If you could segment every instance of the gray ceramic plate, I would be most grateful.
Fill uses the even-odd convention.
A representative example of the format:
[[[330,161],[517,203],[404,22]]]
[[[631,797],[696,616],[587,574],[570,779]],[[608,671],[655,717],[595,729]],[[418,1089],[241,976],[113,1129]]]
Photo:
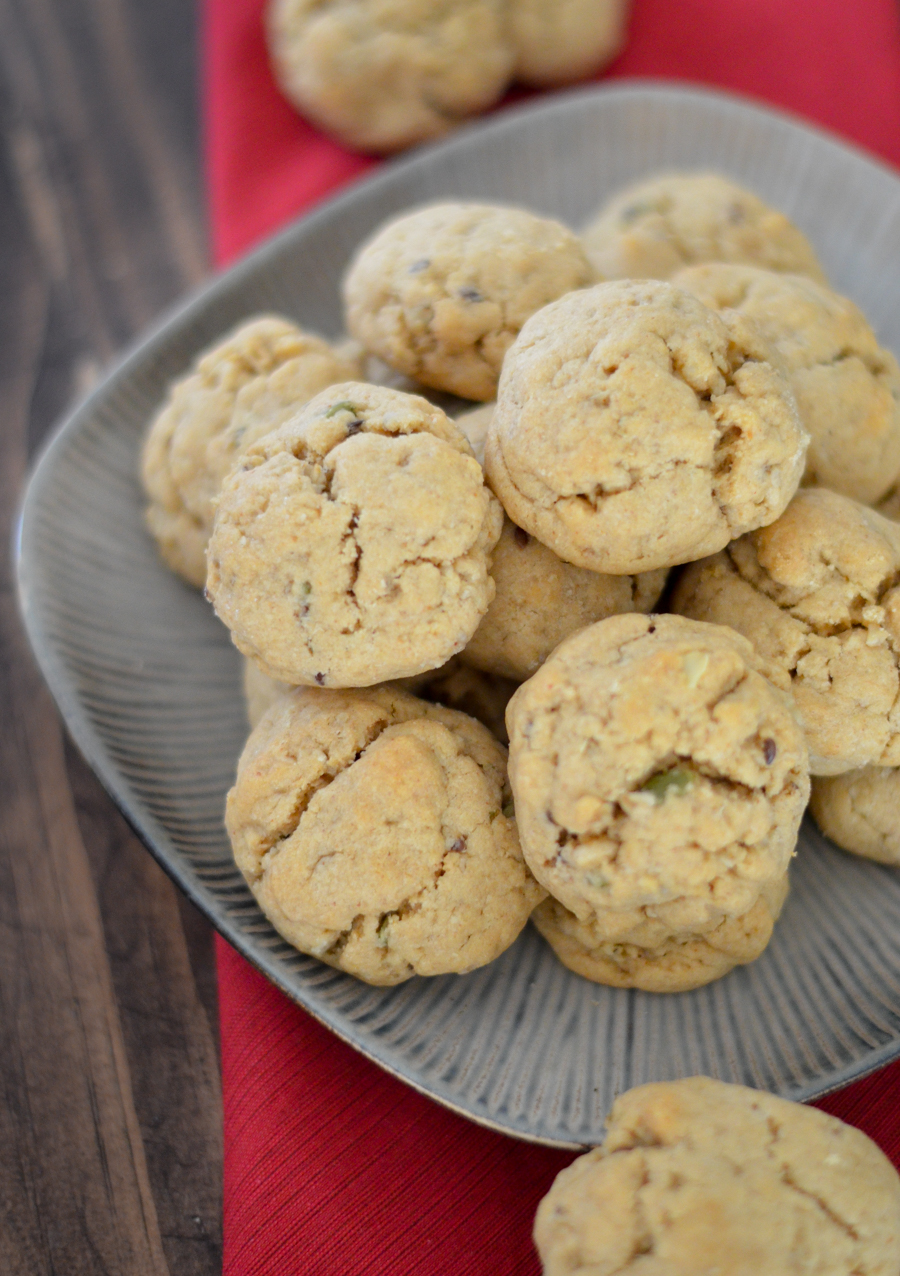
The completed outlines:
[[[421,201],[448,196],[514,202],[580,225],[612,189],[653,169],[706,167],[729,173],[787,212],[809,234],[836,286],[862,304],[887,344],[900,352],[900,179],[863,155],[782,116],[719,95],[655,85],[630,85],[564,94],[499,116],[384,169],[306,217],[199,293],[135,349],[59,430],[33,474],[23,509],[19,558],[22,606],[35,653],[76,741],[114,798],[162,864],[228,939],[285,992],[364,1053],[426,1094],[482,1123],[531,1140],[572,1147],[597,1142],[614,1094],[640,1082],[703,1073],[801,1099],[817,1095],[900,1054],[900,874],[841,855],[806,826],[793,875],[793,892],[770,947],[758,962],[694,993],[659,996],[598,987],[564,970],[530,928],[499,961],[469,976],[416,979],[391,990],[375,990],[291,950],[263,919],[230,859],[220,813],[245,733],[237,654],[204,600],[163,569],[142,526],[136,463],[141,436],[168,383],[210,341],[253,311],[275,309],[329,335],[341,331],[338,279],[353,247],[384,218]]]

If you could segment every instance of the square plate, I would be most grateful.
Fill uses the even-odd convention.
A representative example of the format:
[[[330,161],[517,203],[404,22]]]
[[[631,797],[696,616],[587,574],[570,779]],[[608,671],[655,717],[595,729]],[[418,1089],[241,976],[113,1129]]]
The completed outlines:
[[[182,374],[198,351],[253,312],[277,310],[320,332],[337,336],[343,326],[337,284],[354,247],[382,220],[422,201],[451,197],[520,204],[578,226],[617,186],[660,169],[713,169],[731,175],[792,217],[811,238],[835,286],[861,304],[886,344],[900,353],[900,178],[863,154],[784,116],[715,93],[633,82],[567,93],[501,114],[389,166],[320,207],[203,289],[146,338],[60,428],[42,455],[27,490],[20,526],[19,575],[23,613],[34,651],[73,736],[108,790],[159,861],[227,939],[283,990],[355,1047],[410,1085],[472,1119],[522,1138],[574,1148],[598,1142],[614,1095],[638,1083],[701,1073],[805,1100],[900,1055],[900,874],[839,853],[806,822],[792,876],[792,893],[770,946],[759,960],[694,993],[656,995],[596,986],[563,968],[531,927],[503,957],[472,975],[414,979],[391,990],[369,987],[289,948],[263,917],[232,861],[222,822],[223,800],[246,734],[237,652],[205,601],[163,568],[143,527],[137,468],[141,439],[170,379]]]

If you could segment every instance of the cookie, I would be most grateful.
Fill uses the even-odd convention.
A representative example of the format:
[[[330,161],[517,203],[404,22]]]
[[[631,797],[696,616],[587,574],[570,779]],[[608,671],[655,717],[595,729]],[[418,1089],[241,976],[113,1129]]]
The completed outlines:
[[[500,0],[270,0],[267,11],[268,42],[276,78],[287,98],[313,122],[354,149],[377,152],[397,150],[444,134],[469,116],[488,109],[504,92],[515,61],[505,24],[505,4]]]
[[[585,78],[608,64],[623,48],[628,7],[627,0],[547,0],[508,0],[508,20],[510,35],[516,57],[514,76],[517,81],[539,87],[567,84]]]
[[[494,959],[515,940],[543,893],[525,867],[509,805],[505,751],[483,726],[464,714],[426,703],[397,689],[381,687],[362,691],[292,690],[278,701],[248,740],[226,806],[226,824],[237,863],[261,907],[281,935],[297,948],[374,985],[394,985],[416,974],[466,973]]]
[[[208,554],[207,594],[240,650],[278,681],[304,685],[365,686],[437,668],[467,644],[495,594],[488,559],[502,528],[502,512],[464,438],[443,412],[423,399],[363,383],[344,383],[319,395],[282,427],[250,446],[223,486]]]
[[[900,767],[868,766],[836,776],[815,778],[812,785],[810,811],[822,832],[844,850],[883,864],[900,866]]]
[[[811,279],[743,265],[709,264],[681,270],[672,281],[695,294],[711,309],[733,308],[755,323],[776,350],[789,377],[802,421],[811,437],[803,483],[829,488],[870,505],[884,497],[900,472],[900,367],[892,354],[881,346],[863,314],[852,302]]]
[[[632,615],[616,616],[583,629],[565,641],[514,696],[506,713],[510,737],[510,773],[523,852],[537,880],[581,922],[594,918],[650,948],[666,936],[702,934],[726,918],[741,918],[787,871],[809,790],[806,748],[788,697],[765,678],[766,668],[749,643],[730,630],[666,615]]]
[[[757,958],[766,947],[787,894],[788,881],[786,873],[779,880],[764,888],[755,904],[744,914],[708,920],[701,930],[673,933],[670,927],[653,921],[652,910],[634,926],[615,914],[606,913],[581,921],[554,898],[548,898],[532,913],[532,921],[565,967],[594,982],[621,988],[636,988],[652,992],[682,992],[698,988]]]
[[[675,584],[670,605],[674,612],[700,620],[729,625],[751,641],[791,693],[805,731],[813,775],[833,775],[871,764],[900,766],[900,587],[900,526],[847,498],[821,488],[802,489],[776,523],[734,541],[724,552],[685,568]]]
[[[449,203],[423,207],[389,222],[360,248],[343,283],[348,330],[370,351],[398,371],[426,385],[476,400],[493,400],[504,356],[527,318],[549,302],[592,281],[594,277],[577,237],[560,223],[519,209],[472,203]]]
[[[564,1168],[537,1209],[534,1234],[545,1276],[641,1276],[850,1276],[894,1276],[900,1266],[900,1178],[888,1159],[864,1133],[817,1109],[703,1076],[636,1087],[615,1100],[603,1143]]]
[[[167,566],[200,589],[206,578],[205,548],[212,528],[214,500],[242,448],[286,419],[307,400],[331,384],[360,376],[360,361],[334,349],[329,343],[276,316],[260,316],[244,324],[198,357],[189,374],[174,383],[163,407],[152,423],[142,451],[142,481],[150,501],[145,517]]]
[[[703,557],[744,532],[776,519],[800,483],[808,439],[786,380],[757,330],[732,312],[714,313],[690,294],[665,282],[617,281],[569,294],[530,318],[507,355],[485,450],[485,473],[512,520],[574,565],[610,575],[646,572]]]
[[[562,640],[584,626],[616,614],[651,611],[661,595],[668,573],[663,569],[637,575],[605,575],[571,565],[507,518],[492,557],[491,571],[497,593],[463,655],[463,659],[476,668],[521,682],[530,677]]]
[[[616,193],[601,209],[581,237],[599,278],[649,278],[666,279],[685,266],[714,261],[747,263],[771,270],[802,274],[827,282],[810,242],[788,218],[724,176],[710,173],[672,173],[644,179]]]

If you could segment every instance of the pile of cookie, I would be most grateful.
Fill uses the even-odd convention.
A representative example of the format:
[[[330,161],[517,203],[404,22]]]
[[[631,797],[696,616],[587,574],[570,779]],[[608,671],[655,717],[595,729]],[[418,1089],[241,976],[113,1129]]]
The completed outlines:
[[[254,723],[225,813],[236,860],[269,919],[297,947],[376,985],[484,965],[512,943],[530,916],[566,966],[601,983],[666,992],[695,988],[760,955],[778,917],[813,774],[813,811],[825,831],[846,848],[891,863],[900,859],[894,816],[900,773],[900,523],[900,369],[855,305],[829,289],[809,242],[785,217],[725,178],[704,174],[658,177],[617,194],[582,235],[523,210],[475,204],[430,205],[391,221],[360,248],[343,281],[349,340],[333,345],[273,316],[255,317],[198,360],[153,421],[142,456],[150,527],[167,564],[206,593],[248,661],[246,690]]]
[[[608,64],[622,48],[628,0],[268,0],[266,26],[273,71],[284,94],[309,119],[347,145],[363,151],[390,152],[437,137],[497,103],[511,82],[542,88],[577,82]]]

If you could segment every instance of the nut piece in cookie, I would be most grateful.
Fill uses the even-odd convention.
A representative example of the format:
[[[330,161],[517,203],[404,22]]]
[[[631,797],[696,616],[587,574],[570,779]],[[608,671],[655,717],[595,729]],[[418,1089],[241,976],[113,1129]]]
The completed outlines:
[[[875,512],[823,488],[802,489],[777,521],[730,544],[724,552],[685,568],[676,583],[671,601],[671,610],[694,619],[729,625],[750,640],[790,691],[807,737],[812,775],[834,775],[870,764],[900,766],[900,527]]]
[[[697,559],[746,531],[775,520],[789,502],[803,473],[808,436],[799,419],[793,394],[770,349],[754,327],[732,312],[714,313],[688,293],[665,282],[616,281],[569,294],[530,318],[507,355],[485,450],[485,472],[511,519],[567,561],[600,573],[633,574]]]
[[[172,385],[166,402],[153,422],[142,450],[142,484],[151,500],[145,517],[167,566],[200,589],[206,578],[205,548],[213,525],[214,503],[223,482],[241,450],[285,420],[314,395],[334,383],[360,376],[360,362],[278,316],[261,316],[247,322],[198,357],[190,372]]]
[[[854,854],[887,865],[900,866],[900,767],[868,766],[836,776],[813,778],[810,811],[821,831],[841,848]]]
[[[570,83],[584,78],[608,64],[622,50],[629,0],[549,0],[508,0],[508,24],[516,56],[514,76],[517,81],[540,87]]]
[[[593,273],[576,236],[562,224],[519,209],[478,204],[450,203],[424,207],[386,224],[357,253],[344,282],[348,329],[365,347],[395,369],[424,384],[475,400],[493,400],[504,356],[527,318],[551,301],[593,281]]]
[[[776,273],[752,266],[716,263],[688,268],[678,273],[671,282],[688,290],[713,310],[732,309],[754,322],[779,355],[794,392],[800,417],[811,438],[803,483],[828,488],[870,505],[883,498],[900,473],[900,367],[892,354],[878,344],[876,335],[860,310],[852,302],[805,276]]]
[[[651,908],[637,922],[614,913],[595,914],[582,921],[553,898],[548,898],[532,913],[532,921],[565,967],[586,978],[606,985],[655,992],[681,992],[698,988],[729,973],[734,967],[754,961],[765,949],[789,891],[786,873],[780,879],[764,887],[754,905],[745,914],[711,916],[695,928],[673,933],[671,926],[654,920]]]
[[[467,644],[494,595],[488,559],[502,528],[502,512],[463,436],[441,410],[421,398],[362,383],[344,383],[314,398],[296,417],[251,446],[223,486],[209,549],[208,595],[241,651],[279,681],[306,685],[365,686],[438,667]]]
[[[392,687],[355,691],[294,690],[280,698],[251,735],[239,764],[237,780],[227,800],[226,823],[237,863],[261,907],[281,935],[297,948],[374,985],[394,985],[416,974],[466,973],[493,960],[514,941],[544,893],[530,875],[521,854],[506,781],[506,752],[482,725],[462,713],[424,702]]]
[[[385,153],[442,135],[473,114],[486,110],[501,96],[510,78],[514,59],[506,28],[503,0],[270,0],[267,11],[268,40],[275,74],[285,95],[309,118],[352,148]]]
[[[786,874],[809,791],[806,747],[787,695],[769,684],[766,668],[749,643],[727,628],[690,622],[674,616],[621,615],[591,625],[566,640],[511,700],[507,713],[510,741],[510,773],[523,852],[537,880],[579,920],[593,924],[595,938],[656,949],[674,939],[704,936],[725,920],[747,915],[765,891],[776,890]]]
[[[622,1095],[612,1107],[604,1143],[576,1160],[559,1174],[537,1210],[534,1233],[545,1276],[672,1275],[709,1276],[893,1276],[900,1268],[900,1178],[886,1156],[864,1133],[818,1110],[765,1093],[703,1077],[639,1086]]]
[[[492,557],[491,573],[496,585],[496,595],[461,658],[476,668],[521,682],[530,677],[562,640],[584,626],[616,614],[651,611],[662,593],[667,574],[665,568],[637,575],[606,575],[571,565],[507,518]]]
[[[772,270],[803,274],[826,283],[822,269],[807,238],[784,215],[726,177],[709,173],[692,174],[676,173],[652,177],[621,190],[603,207],[581,236],[587,252],[600,278],[669,278],[684,266],[713,261],[737,262],[757,265]]]

